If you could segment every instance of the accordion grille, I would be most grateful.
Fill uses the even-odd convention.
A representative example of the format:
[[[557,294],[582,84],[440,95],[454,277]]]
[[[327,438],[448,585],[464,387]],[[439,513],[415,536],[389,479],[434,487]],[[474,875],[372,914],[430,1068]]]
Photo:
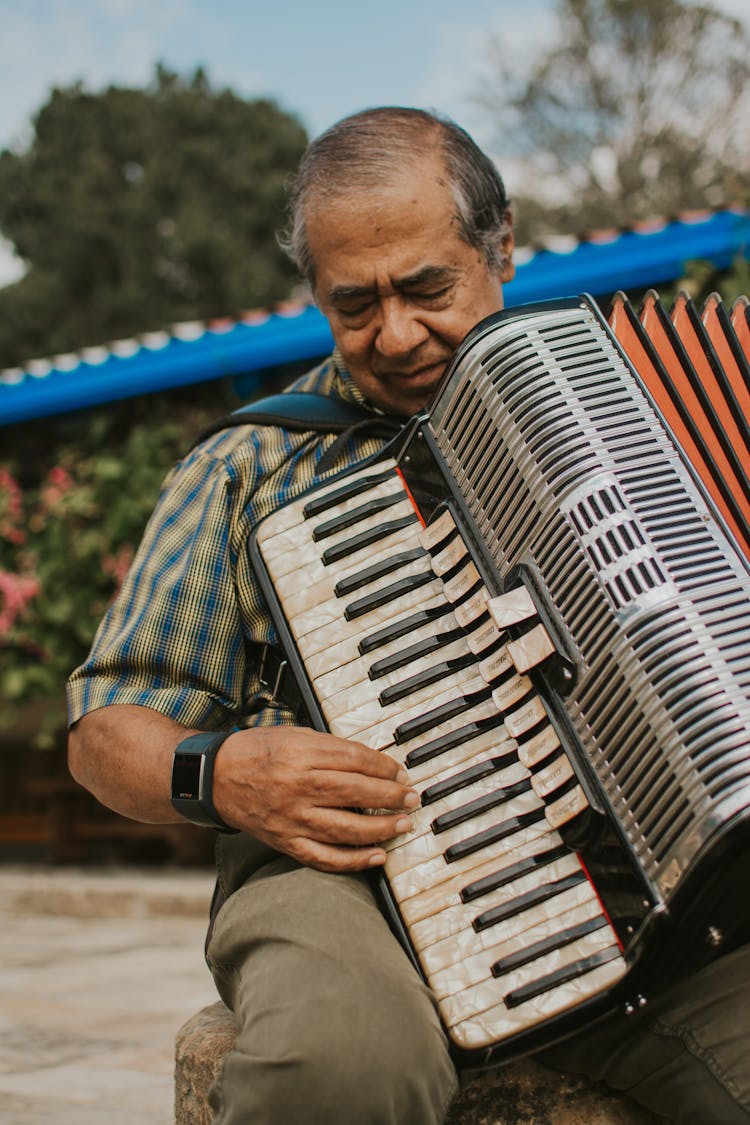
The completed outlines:
[[[516,564],[533,565],[564,626],[578,665],[577,681],[566,701],[568,716],[606,796],[648,877],[666,897],[720,822],[750,803],[750,589],[746,567],[708,509],[669,434],[598,316],[588,306],[569,304],[498,320],[460,351],[428,422],[442,456],[502,580]]]

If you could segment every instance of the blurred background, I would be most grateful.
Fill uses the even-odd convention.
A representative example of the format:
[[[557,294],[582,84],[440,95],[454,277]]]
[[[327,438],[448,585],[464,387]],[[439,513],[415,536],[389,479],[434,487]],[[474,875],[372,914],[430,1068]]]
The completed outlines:
[[[280,386],[328,350],[328,333],[277,245],[290,179],[307,139],[350,112],[378,103],[435,108],[462,123],[498,163],[514,203],[520,269],[511,301],[589,290],[604,306],[613,290],[625,287],[631,297],[656,284],[665,302],[680,287],[698,299],[715,289],[728,301],[750,289],[750,35],[745,0],[716,0],[710,7],[676,0],[437,0],[364,5],[245,0],[64,0],[0,0],[0,789],[0,860],[209,865],[210,835],[194,828],[141,826],[108,814],[69,780],[65,765],[64,680],[85,655],[102,613],[122,580],[165,473],[207,422],[246,400]],[[648,250],[667,238],[670,251],[654,265]]]

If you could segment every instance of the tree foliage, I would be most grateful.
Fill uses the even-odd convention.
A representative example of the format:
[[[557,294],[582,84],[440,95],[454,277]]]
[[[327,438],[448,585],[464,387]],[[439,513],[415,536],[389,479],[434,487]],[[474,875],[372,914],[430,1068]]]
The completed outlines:
[[[0,366],[162,327],[176,321],[230,315],[286,297],[296,274],[276,244],[275,233],[283,218],[287,184],[307,140],[300,122],[267,100],[245,101],[229,90],[213,90],[200,69],[188,81],[160,67],[148,89],[110,88],[95,94],[78,85],[54,90],[35,117],[33,137],[26,151],[0,153],[0,230],[28,267],[22,280],[0,290]]]
[[[517,199],[522,239],[553,231],[577,232],[690,209],[750,203],[750,32],[741,22],[705,5],[677,0],[558,0],[555,45],[528,61],[510,54],[499,36],[490,44],[489,67],[479,99],[497,124],[498,158],[517,170]]]
[[[56,732],[65,729],[64,686],[71,671],[85,658],[101,616],[119,587],[157,498],[162,481],[171,465],[190,448],[202,428],[237,404],[224,381],[204,388],[146,396],[99,410],[34,422],[4,432],[0,476],[0,729],[14,726],[19,713],[35,708],[33,742],[40,746],[50,745]]]

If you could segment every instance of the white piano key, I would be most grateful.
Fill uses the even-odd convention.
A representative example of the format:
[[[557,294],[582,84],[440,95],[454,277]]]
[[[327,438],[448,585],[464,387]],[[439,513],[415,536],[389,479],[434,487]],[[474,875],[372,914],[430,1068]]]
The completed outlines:
[[[509,733],[514,737],[519,738],[539,723],[548,719],[547,713],[542,700],[535,692],[526,703],[509,714],[505,718],[505,723]]]
[[[519,759],[530,769],[537,765],[560,748],[560,740],[554,728],[549,723],[528,741],[519,743]]]
[[[441,655],[432,653],[413,662],[406,668],[400,668],[375,680],[365,679],[326,698],[326,717],[335,718],[347,712],[372,704],[373,723],[383,717],[383,705],[378,703],[379,694],[386,688],[402,683],[408,676],[427,671],[442,661],[465,655],[468,650],[464,640],[460,639],[445,647]],[[395,703],[397,709],[406,706],[418,693],[414,692]],[[442,691],[445,685],[444,678],[440,686]]]
[[[493,699],[499,711],[505,712],[528,695],[536,692],[528,676],[514,676],[503,682],[493,691]]]
[[[482,586],[470,597],[461,603],[454,606],[454,610],[457,619],[463,627],[469,629],[478,618],[484,614],[490,595],[486,587]]]
[[[467,633],[467,641],[471,649],[475,654],[479,655],[492,646],[493,646],[504,636],[497,629],[493,621],[489,619],[476,626],[476,623]]]
[[[487,979],[493,979],[490,974],[491,966],[496,962],[523,952],[539,942],[554,938],[565,930],[591,920],[603,917],[598,900],[593,896],[584,903],[550,918],[543,919],[509,940],[502,934],[498,936],[495,944],[440,971],[432,973],[429,978],[430,987],[439,999],[453,994]],[[611,927],[607,924],[606,928],[611,942]]]
[[[392,479],[388,482],[391,488],[401,482],[395,470],[395,461],[390,458],[366,468],[330,481],[316,489],[313,494],[308,492],[273,512],[264,520],[258,531],[258,541],[263,543],[284,531],[307,522],[304,513],[304,507],[311,500],[313,495],[317,498],[329,495],[339,489],[346,483],[356,480],[365,482],[370,477],[376,478],[384,472],[392,471]],[[372,489],[358,495],[363,497],[372,494]],[[341,510],[340,501],[337,505],[337,510]]]
[[[480,575],[474,563],[469,560],[456,575],[444,582],[443,586],[447,600],[453,603],[460,601],[480,582]]]
[[[333,589],[340,578],[334,574],[324,574],[318,581],[301,583],[297,575],[296,590],[288,593],[281,599],[286,618],[290,621],[307,610],[326,602],[335,602],[338,608],[338,619],[345,620],[344,614],[347,606],[370,594],[386,589],[401,579],[430,573],[429,561],[422,558],[403,564],[398,569],[378,577],[359,590],[338,597]]]
[[[565,753],[561,755],[536,773],[532,775],[531,782],[533,789],[540,797],[545,798],[574,776],[573,766]]]
[[[479,672],[482,677],[487,683],[491,683],[500,677],[505,676],[509,673],[515,673],[514,667],[508,655],[506,645],[499,649],[480,661],[478,666]]]
[[[478,681],[471,669],[451,675],[449,684],[442,682],[432,684],[404,700],[384,706],[376,699],[366,701],[330,719],[326,717],[331,733],[343,738],[352,738],[376,749],[390,745],[393,741],[393,733],[399,724],[420,716],[433,708],[449,702],[464,690],[468,692],[476,690]],[[322,708],[326,715],[326,704]]]
[[[297,645],[306,667],[310,666],[311,659],[321,653],[333,653],[341,662],[346,662],[346,655],[355,651],[360,641],[391,623],[394,627],[417,611],[444,608],[445,601],[438,583],[422,587],[413,593],[408,607],[385,605],[365,618],[359,618],[351,622],[339,620],[320,627],[317,631],[296,637]],[[330,664],[322,659],[317,668],[330,668]]]
[[[586,880],[572,887],[537,904],[532,908],[507,918],[500,927],[491,927],[477,932],[470,926],[457,932],[448,938],[424,947],[420,952],[420,961],[430,977],[453,966],[463,959],[481,952],[489,953],[500,938],[509,943],[524,935],[518,947],[523,949],[526,945],[525,933],[547,920],[552,921],[564,912],[598,900],[593,887]]]
[[[294,637],[299,638],[333,623],[337,621],[342,631],[347,623],[344,618],[342,600],[334,598],[311,606],[299,612],[293,617],[287,619]],[[393,618],[396,612],[402,615],[403,607],[389,603],[374,609],[350,623],[362,634],[368,629],[373,629]],[[420,588],[426,598],[432,595],[440,596],[440,581],[436,579]],[[362,629],[359,628],[358,622],[362,622]]]
[[[377,549],[373,554],[373,547],[366,547],[346,558],[329,564],[324,564],[321,558],[325,542],[316,544],[319,553],[307,565],[304,571],[304,585],[308,586],[325,578],[332,580],[332,587],[342,579],[347,578],[370,565],[375,561],[384,560],[418,547],[415,536],[416,525],[409,525],[393,532],[375,545]],[[286,571],[286,559],[281,563],[277,560],[268,567],[269,573],[272,577],[275,591],[283,606],[286,598],[300,588],[302,572],[296,568]],[[275,571],[276,564],[285,567],[285,573],[279,575]],[[424,557],[425,570],[429,567],[429,559]]]
[[[612,932],[608,927],[593,931],[572,944],[564,946],[502,977],[494,978],[490,975],[486,980],[469,987],[463,993],[450,995],[444,998],[441,1007],[441,1013],[447,1025],[452,1026],[464,1020],[472,1019],[503,1002],[505,995],[569,965],[580,959],[591,956],[612,946],[614,941]]]
[[[457,530],[455,521],[450,511],[446,509],[438,517],[423,528],[420,534],[420,543],[430,552],[441,542]]]
[[[473,920],[486,910],[512,903],[528,892],[536,890],[566,876],[581,873],[581,866],[577,856],[572,853],[550,865],[544,871],[544,879],[540,879],[540,873],[536,871],[497,889],[484,896],[478,902],[462,903],[448,906],[442,910],[415,923],[410,928],[410,937],[415,949],[419,952],[464,930],[471,929]],[[556,897],[550,890],[550,898]]]
[[[354,526],[345,528],[318,542],[311,537],[300,540],[297,527],[272,538],[262,544],[261,550],[265,564],[276,582],[283,575],[293,572],[304,572],[322,558],[323,554],[331,548],[344,544],[366,531],[379,529],[391,522],[414,516],[415,512],[410,500],[406,498],[388,508],[385,512],[377,512],[359,520]],[[378,542],[369,546],[370,558],[381,550]],[[413,527],[418,531],[419,525],[415,518]],[[356,557],[353,550],[351,558]]]
[[[376,661],[399,655],[407,645],[415,644],[456,628],[457,624],[451,613],[433,621],[429,621],[409,633],[407,637],[398,638],[364,656],[360,656],[355,641],[340,654],[345,663],[326,667],[335,656],[327,652],[311,659],[306,664],[307,671],[314,685],[316,694],[321,699],[330,697],[352,685],[369,679],[369,670]],[[316,669],[322,667],[327,669],[316,675]],[[372,681],[373,685],[383,682],[380,678]],[[329,657],[328,661],[323,660],[324,655]],[[401,675],[407,674],[402,667]]]
[[[453,747],[417,765],[410,765],[407,761],[408,755],[415,749],[431,740],[460,729],[467,724],[467,715],[459,715],[417,739],[401,746],[391,746],[385,751],[408,771],[411,786],[424,786],[437,780],[449,772],[455,772],[471,763],[476,758],[486,757],[490,751],[500,755],[515,747],[515,742],[510,740],[503,726],[483,731]],[[479,720],[489,715],[496,716],[496,710],[491,700],[482,705],[482,711],[478,716]],[[473,711],[472,716],[477,717]]]
[[[581,787],[577,785],[573,790],[546,806],[546,818],[551,827],[559,828],[573,819],[589,807],[589,803]]]
[[[506,804],[481,814],[468,825],[464,824],[436,836],[431,833],[411,835],[407,833],[395,837],[385,844],[387,853],[386,868],[389,878],[415,867],[439,855],[443,863],[442,855],[452,845],[463,842],[470,837],[493,828],[514,817],[521,816],[544,808],[544,804],[531,790],[515,799],[510,809]],[[542,816],[540,823],[544,832],[547,827]],[[418,809],[417,813],[423,813],[425,809]]]
[[[462,678],[470,672],[468,668],[464,673],[453,674],[451,678],[454,684],[457,683],[457,675],[461,675],[461,686],[459,690],[454,688],[443,695],[434,699],[429,707],[420,709],[405,708],[403,717],[396,721],[391,715],[367,729],[358,732],[357,739],[372,748],[383,749],[395,742],[395,731],[404,722],[422,716],[427,717],[431,711],[439,706],[457,701],[463,696],[469,697],[487,689],[484,683],[475,673],[470,681]],[[466,709],[463,714],[468,714]]]
[[[548,853],[552,859],[562,842],[556,833],[551,832],[536,839],[510,854],[506,851],[497,855],[483,856],[477,853],[454,864],[446,865],[446,878],[439,883],[430,881],[427,886],[415,890],[412,894],[399,896],[400,909],[405,922],[411,925],[442,910],[462,903],[461,891],[485,878],[496,877],[501,878],[504,872],[510,873],[521,862]],[[485,895],[478,895],[473,901],[477,908],[477,913],[481,911]],[[536,868],[540,882],[546,877],[547,865]]]
[[[504,788],[508,788],[529,780],[529,773],[520,763],[516,762],[506,768],[475,781],[448,797],[420,807],[411,816],[413,827],[412,831],[386,843],[389,850],[411,843],[420,834],[430,833],[435,841],[434,852],[444,850],[440,843],[451,831],[432,833],[431,823],[438,817],[470,802]],[[472,833],[475,819],[466,822],[461,826],[467,836]],[[512,803],[506,802],[496,805],[496,810],[511,809]],[[479,760],[487,760],[486,754]]]
[[[574,981],[553,990],[518,1008],[508,1010],[504,1004],[490,1008],[479,1016],[459,1022],[451,1028],[452,1038],[461,1049],[475,1050],[507,1038],[551,1017],[574,1007],[614,986],[625,974],[627,966],[622,958],[617,959],[597,968]]]
[[[471,882],[471,873],[486,861],[496,861],[498,869],[508,866],[518,858],[524,857],[541,848],[555,846],[561,842],[559,835],[551,830],[545,821],[540,820],[487,847],[460,859],[451,864],[447,864],[442,854],[427,854],[420,862],[410,867],[402,865],[402,869],[397,871],[391,870],[391,852],[386,857],[385,870],[394,893],[400,901],[413,897],[452,878],[454,874],[466,874],[467,882]]]
[[[431,566],[436,575],[443,576],[460,562],[468,557],[468,548],[461,537],[457,536],[441,550],[431,557]]]

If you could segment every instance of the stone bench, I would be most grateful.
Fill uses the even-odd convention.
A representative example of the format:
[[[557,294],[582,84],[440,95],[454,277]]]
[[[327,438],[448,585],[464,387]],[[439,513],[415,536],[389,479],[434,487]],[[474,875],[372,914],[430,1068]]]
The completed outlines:
[[[664,1120],[644,1110],[627,1098],[614,1096],[603,1088],[571,1076],[563,1076],[527,1059],[474,1076],[467,1081],[449,1115],[447,1125],[656,1125]],[[203,1009],[184,1024],[176,1039],[175,1098],[175,1125],[210,1125],[211,1117],[207,1101],[208,1090],[233,1043],[235,1031],[233,1016],[220,1001]]]

